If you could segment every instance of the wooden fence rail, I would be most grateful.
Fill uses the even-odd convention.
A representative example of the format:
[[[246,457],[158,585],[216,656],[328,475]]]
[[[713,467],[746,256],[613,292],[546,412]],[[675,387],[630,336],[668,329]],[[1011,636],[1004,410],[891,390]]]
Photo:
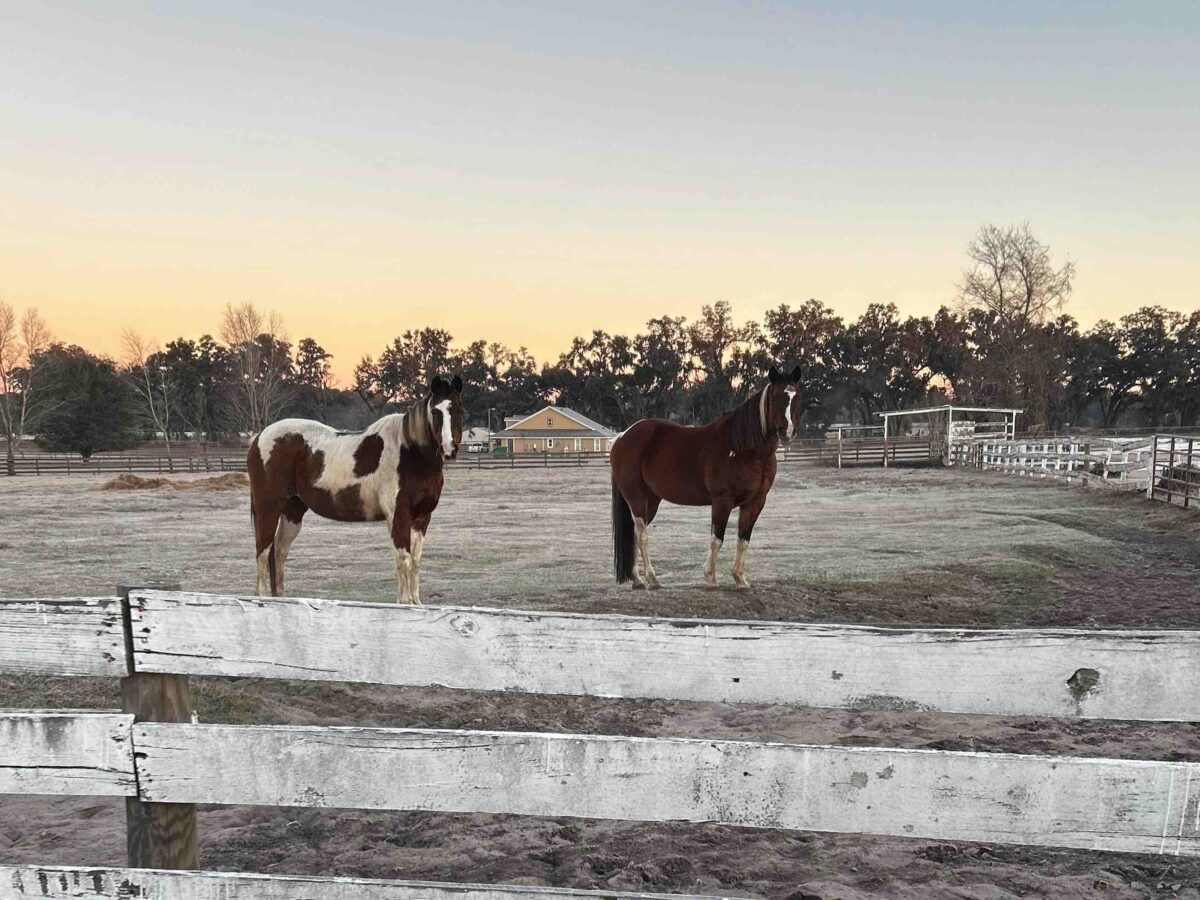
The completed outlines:
[[[722,741],[412,729],[144,724],[133,726],[140,790],[147,799],[160,802],[476,812],[664,822],[685,821],[756,827],[997,842],[1200,856],[1200,763],[1058,758],[1009,754],[806,746]]]
[[[1152,443],[1146,491],[1149,498],[1178,504],[1186,508],[1200,502],[1200,438],[1171,435],[1156,435]]]
[[[126,712],[0,711],[0,792],[116,795],[127,799],[130,859],[143,868],[197,868],[194,803],[480,812],[664,822],[672,821],[1200,856],[1200,763],[559,734],[416,729],[205,725],[194,722],[187,697],[188,676],[237,676],[447,686],[463,689],[1018,715],[1200,721],[1200,632],[1143,631],[890,629],[751,622],[651,619],[453,607],[418,608],[302,599],[248,598],[157,590],[127,590],[124,605],[116,598],[0,601],[0,671],[122,676]],[[40,896],[112,896],[113,870],[8,868],[9,883]],[[180,898],[296,895],[259,893],[260,879],[237,875],[173,877],[141,871],[134,875]],[[562,892],[446,885],[427,896],[568,896]],[[362,896],[415,896],[416,888],[364,882]],[[343,898],[350,883],[328,881],[301,896]]]
[[[0,711],[0,793],[67,795],[127,796],[136,792],[131,730],[134,717],[117,713],[47,710]]]
[[[19,476],[109,475],[124,473],[146,475],[208,474],[246,471],[245,455],[198,456],[184,455],[169,458],[138,453],[93,456],[86,460],[76,456],[33,454],[18,458],[8,467],[0,467],[0,474]],[[884,443],[879,439],[836,441],[797,441],[779,451],[778,459],[781,464],[816,465],[882,465],[884,458]],[[607,452],[581,452],[559,453],[524,453],[499,456],[461,452],[453,464],[456,470],[516,470],[608,466]],[[927,462],[929,458],[929,441],[924,439],[890,439],[888,445],[888,461],[892,464]]]
[[[959,713],[1200,722],[1200,631],[1149,631],[896,629],[791,623],[663,619],[457,607],[422,607],[315,600],[133,591],[130,609],[136,672],[446,686],[459,689],[725,702],[783,703],[836,708],[928,709]]]
[[[2,894],[5,900],[187,900],[594,900],[611,897],[620,900],[700,900],[687,895],[594,891],[534,886],[465,884],[311,876],[287,876],[221,872],[190,872],[124,868],[40,866],[0,866],[0,885],[11,892]]]

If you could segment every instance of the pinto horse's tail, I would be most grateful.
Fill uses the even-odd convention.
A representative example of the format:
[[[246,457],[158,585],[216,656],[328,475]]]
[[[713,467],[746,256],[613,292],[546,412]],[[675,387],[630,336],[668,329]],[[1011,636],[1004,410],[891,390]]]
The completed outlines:
[[[618,585],[632,580],[634,574],[635,556],[634,550],[635,538],[634,523],[630,507],[614,480],[612,484],[612,515],[614,571]]]

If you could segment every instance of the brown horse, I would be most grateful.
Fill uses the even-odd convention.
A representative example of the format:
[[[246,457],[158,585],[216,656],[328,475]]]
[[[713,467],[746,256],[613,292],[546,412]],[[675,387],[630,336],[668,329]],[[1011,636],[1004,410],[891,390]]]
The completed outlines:
[[[258,566],[257,594],[282,595],[284,565],[305,513],[311,510],[323,517],[345,522],[388,520],[396,557],[399,603],[419,604],[419,574],[426,531],[442,492],[444,460],[456,457],[462,434],[461,377],[449,382],[438,376],[430,383],[428,392],[404,412],[383,417],[362,432],[340,432],[317,421],[285,419],[265,427],[251,442],[247,461]]]
[[[739,507],[738,542],[732,574],[737,589],[750,588],[745,575],[745,558],[754,525],[763,508],[776,473],[776,448],[792,439],[802,410],[798,392],[801,367],[783,375],[772,365],[767,385],[734,410],[701,427],[688,427],[658,419],[640,420],[615,441],[611,453],[614,568],[618,584],[632,580],[634,589],[660,587],[651,562],[647,530],[662,500],[681,505],[711,506],[712,524],[710,551],[703,575],[708,586],[716,586],[716,562],[732,508]]]

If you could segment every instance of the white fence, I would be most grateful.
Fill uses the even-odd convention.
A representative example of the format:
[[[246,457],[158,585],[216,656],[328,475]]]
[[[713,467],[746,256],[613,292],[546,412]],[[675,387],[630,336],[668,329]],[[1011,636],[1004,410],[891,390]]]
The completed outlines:
[[[1044,439],[978,440],[954,445],[952,464],[1022,476],[1083,483],[1130,491],[1146,490],[1151,480],[1152,463],[1156,447],[1165,448],[1171,440],[1181,443],[1187,439],[1164,436],[1126,438],[1107,438],[1067,437]],[[1200,461],[1200,448],[1196,455]]]
[[[924,709],[955,713],[1200,722],[1200,631],[1140,631],[892,629],[776,623],[632,618],[455,607],[418,607],[134,590],[130,597],[0,601],[0,671],[123,677],[124,713],[0,710],[0,792],[129,797],[130,865],[175,868],[197,867],[194,803],[484,812],[665,822],[673,821],[1200,856],[1200,763],[493,731],[209,725],[193,722],[186,677],[244,676],[614,697],[789,704],[858,709]],[[598,897],[613,893],[477,886],[71,868],[0,867],[0,884],[13,885],[17,897],[125,897],[126,881],[159,898],[312,897]]]

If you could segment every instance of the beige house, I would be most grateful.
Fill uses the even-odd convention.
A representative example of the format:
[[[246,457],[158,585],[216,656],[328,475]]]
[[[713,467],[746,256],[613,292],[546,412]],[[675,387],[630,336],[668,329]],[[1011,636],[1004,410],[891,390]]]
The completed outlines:
[[[607,452],[616,432],[568,408],[550,405],[529,416],[506,418],[505,429],[490,435],[492,447],[505,447],[509,453],[558,453]]]

